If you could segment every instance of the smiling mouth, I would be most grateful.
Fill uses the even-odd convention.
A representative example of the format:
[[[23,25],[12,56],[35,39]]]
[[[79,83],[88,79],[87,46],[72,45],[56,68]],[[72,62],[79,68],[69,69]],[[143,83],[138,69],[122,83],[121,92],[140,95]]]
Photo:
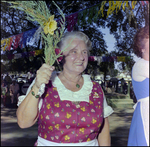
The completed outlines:
[[[83,65],[83,63],[75,63],[75,65],[79,66]]]

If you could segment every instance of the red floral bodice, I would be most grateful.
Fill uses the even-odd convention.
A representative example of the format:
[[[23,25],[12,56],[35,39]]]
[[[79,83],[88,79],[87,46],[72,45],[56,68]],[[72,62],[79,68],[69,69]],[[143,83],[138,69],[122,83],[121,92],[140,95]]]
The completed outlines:
[[[84,101],[81,102],[77,105],[68,100],[61,100],[58,93],[56,86],[55,88],[50,82],[46,87],[45,92],[42,97],[43,97],[43,103],[39,113],[38,124],[38,135],[43,138],[47,140],[59,143],[73,143],[84,142],[92,140],[96,138],[101,128],[103,121],[103,93],[101,87],[98,83],[94,82],[93,83],[93,87],[92,92],[89,96],[89,103]]]

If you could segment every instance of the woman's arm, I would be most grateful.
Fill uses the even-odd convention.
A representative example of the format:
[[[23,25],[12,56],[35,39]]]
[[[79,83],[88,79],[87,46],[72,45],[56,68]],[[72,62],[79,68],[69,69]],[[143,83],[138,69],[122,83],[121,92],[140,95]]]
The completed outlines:
[[[32,88],[26,96],[24,100],[22,101],[17,110],[17,113],[16,111],[18,125],[22,128],[26,128],[30,127],[35,124],[36,120],[37,121],[39,109],[38,110],[39,99],[32,95],[31,91],[34,91],[35,95],[37,95],[41,85],[44,83],[44,84],[48,84],[49,81],[52,73],[54,69],[55,68],[48,65],[44,64],[43,64],[39,70],[38,70],[36,75],[35,82]]]
[[[37,120],[38,116],[37,118],[38,114],[38,103],[39,99],[34,97],[31,93],[31,89],[30,91],[23,101],[21,103],[18,108],[16,113],[17,117],[17,121],[19,126],[21,127],[19,128],[27,128],[33,125],[34,125]],[[36,95],[38,93],[39,89],[34,86],[36,85],[33,85],[33,88],[32,88]]]
[[[104,125],[99,135],[98,136],[98,140],[99,146],[111,146],[111,139],[110,135],[109,124],[108,117],[104,118]]]

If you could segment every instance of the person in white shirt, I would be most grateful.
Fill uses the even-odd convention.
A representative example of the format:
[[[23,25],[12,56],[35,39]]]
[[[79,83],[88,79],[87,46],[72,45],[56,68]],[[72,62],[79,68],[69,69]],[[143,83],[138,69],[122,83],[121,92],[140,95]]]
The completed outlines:
[[[142,27],[144,28],[139,29],[134,38],[133,48],[136,55],[141,58],[134,64],[132,71],[132,82],[133,88],[137,101],[137,102],[134,107],[134,112],[130,128],[128,140],[128,146],[149,146],[149,26]]]

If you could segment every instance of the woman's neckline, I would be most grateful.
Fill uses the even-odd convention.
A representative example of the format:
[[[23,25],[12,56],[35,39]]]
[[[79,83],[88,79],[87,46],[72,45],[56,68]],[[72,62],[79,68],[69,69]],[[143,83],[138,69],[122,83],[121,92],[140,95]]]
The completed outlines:
[[[59,81],[60,81],[61,85],[62,86],[66,89],[72,92],[78,92],[82,90],[85,84],[85,80],[83,75],[82,74],[83,80],[83,84],[81,88],[76,91],[73,91],[65,87],[65,85],[64,85],[59,77],[59,73],[57,73],[56,76]]]

